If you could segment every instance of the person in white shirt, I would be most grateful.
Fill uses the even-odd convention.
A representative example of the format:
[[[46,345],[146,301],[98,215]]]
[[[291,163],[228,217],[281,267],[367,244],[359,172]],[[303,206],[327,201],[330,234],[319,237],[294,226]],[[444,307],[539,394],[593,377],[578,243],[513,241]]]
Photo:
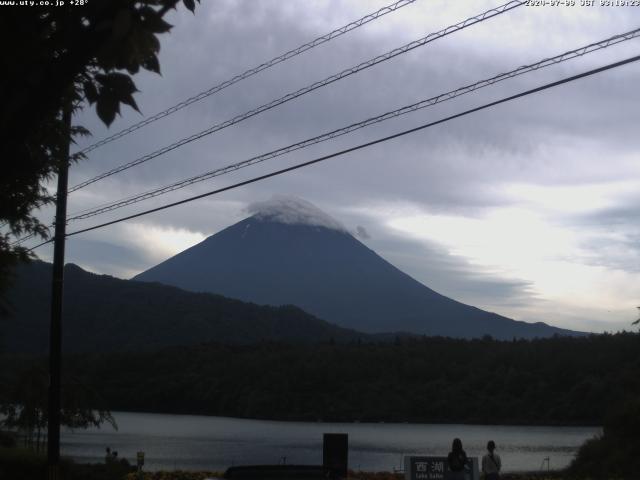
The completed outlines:
[[[488,442],[487,447],[488,453],[483,456],[482,461],[482,471],[484,475],[485,480],[499,480],[500,476],[501,464],[501,460],[499,455],[495,453],[496,443],[492,440]]]

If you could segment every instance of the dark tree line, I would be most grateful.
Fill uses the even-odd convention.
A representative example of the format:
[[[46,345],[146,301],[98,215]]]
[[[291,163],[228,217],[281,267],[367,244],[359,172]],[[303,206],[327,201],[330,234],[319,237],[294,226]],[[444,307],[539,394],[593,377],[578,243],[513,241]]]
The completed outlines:
[[[350,343],[346,344],[291,345],[270,343],[240,346],[204,345],[193,347],[177,347],[149,353],[134,353],[81,355],[68,358],[64,371],[81,379],[101,394],[112,410],[182,413],[291,420],[358,421],[457,422],[507,424],[602,424],[606,412],[624,399],[640,397],[640,335],[632,333],[576,338],[555,338],[530,341],[460,340],[442,338],[400,339],[393,344]],[[20,364],[20,360],[8,358],[7,365]],[[5,376],[18,369],[3,368]]]

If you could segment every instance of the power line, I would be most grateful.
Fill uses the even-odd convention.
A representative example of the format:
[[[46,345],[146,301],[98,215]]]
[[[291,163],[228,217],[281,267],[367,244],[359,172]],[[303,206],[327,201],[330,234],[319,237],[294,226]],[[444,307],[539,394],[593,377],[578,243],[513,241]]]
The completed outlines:
[[[504,5],[494,8],[439,31],[426,36],[352,67],[279,98],[247,112],[236,116],[229,120],[212,126],[207,129],[180,140],[144,156],[110,170],[76,185],[69,189],[69,193],[76,191],[98,181],[148,161],[201,138],[245,120],[325,86],[395,57],[432,42],[438,39],[516,8],[525,4],[520,0],[512,0]]]
[[[27,252],[30,252],[40,247],[53,242],[54,241],[53,239],[49,239],[49,240],[44,241],[37,245],[28,249]]]
[[[240,162],[223,167],[139,194],[133,195],[117,201],[104,204],[73,214],[68,221],[84,219],[108,212],[174,191],[219,176],[322,142],[350,133],[359,129],[447,101],[508,79],[582,56],[640,36],[640,28],[638,28],[555,56],[541,60],[535,63],[522,66],[518,68],[430,98],[350,125],[302,141]]]
[[[205,91],[199,93],[171,107],[101,140],[73,154],[72,157],[87,153],[133,132],[160,119],[172,114],[188,106],[212,95],[240,81],[250,77],[260,72],[296,56],[360,27],[385,15],[411,4],[417,0],[399,0],[376,11],[349,23],[296,48],[289,51],[218,84]],[[29,236],[14,242],[10,245],[18,244],[34,235]],[[10,222],[6,221],[0,224],[1,229]]]
[[[220,193],[257,182],[349,153],[410,134],[431,127],[483,110],[523,97],[587,77],[640,60],[640,55],[632,57],[556,81],[495,101],[432,122],[407,130],[330,154],[247,180],[225,187],[168,204],[114,220],[83,229],[68,233],[67,236],[72,236],[87,232],[153,213]],[[50,240],[33,247],[31,250],[50,242]]]
[[[243,161],[217,169],[162,187],[124,198],[115,202],[110,202],[80,211],[70,216],[69,221],[84,219],[104,213],[186,187],[190,185],[256,164],[306,147],[318,143],[350,133],[358,129],[437,104],[514,77],[585,55],[640,36],[640,28],[638,28],[549,58],[544,59],[535,63],[522,66],[510,71],[439,95],[350,125]],[[34,233],[13,242],[10,246],[18,245],[35,236]]]
[[[399,0],[372,13],[366,15],[352,22],[291,50],[274,58],[220,83],[177,104],[107,137],[83,149],[79,153],[85,154],[100,147],[125,136],[158,120],[174,113],[188,106],[212,95],[236,83],[318,46],[360,27],[385,15],[415,2],[417,0]]]
[[[24,237],[17,239],[11,243],[10,242],[9,247],[12,247],[17,246],[30,239],[34,237],[38,234],[34,233],[30,233],[30,234]]]

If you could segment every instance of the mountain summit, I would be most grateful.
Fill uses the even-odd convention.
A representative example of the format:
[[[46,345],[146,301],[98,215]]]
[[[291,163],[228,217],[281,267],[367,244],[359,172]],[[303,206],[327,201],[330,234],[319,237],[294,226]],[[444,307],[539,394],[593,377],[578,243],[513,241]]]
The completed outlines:
[[[316,207],[301,199],[280,196],[249,207],[250,217],[231,226],[137,276],[133,280],[157,282],[197,292],[210,292],[260,304],[275,305],[293,304],[325,320],[341,326],[369,333],[396,332],[469,338],[487,335],[502,339],[539,337],[574,333],[541,323],[533,324],[517,321],[458,302],[437,293],[401,271],[372,251],[351,235],[344,226]]]

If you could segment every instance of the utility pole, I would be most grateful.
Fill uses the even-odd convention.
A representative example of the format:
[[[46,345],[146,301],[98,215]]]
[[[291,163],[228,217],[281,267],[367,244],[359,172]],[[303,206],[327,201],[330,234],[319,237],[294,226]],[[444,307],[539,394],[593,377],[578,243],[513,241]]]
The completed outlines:
[[[54,247],[51,310],[49,362],[48,437],[48,480],[59,480],[60,446],[61,394],[61,346],[65,248],[69,154],[71,139],[71,105],[67,104],[63,112],[63,120],[68,137],[66,145],[59,160],[56,203]]]

